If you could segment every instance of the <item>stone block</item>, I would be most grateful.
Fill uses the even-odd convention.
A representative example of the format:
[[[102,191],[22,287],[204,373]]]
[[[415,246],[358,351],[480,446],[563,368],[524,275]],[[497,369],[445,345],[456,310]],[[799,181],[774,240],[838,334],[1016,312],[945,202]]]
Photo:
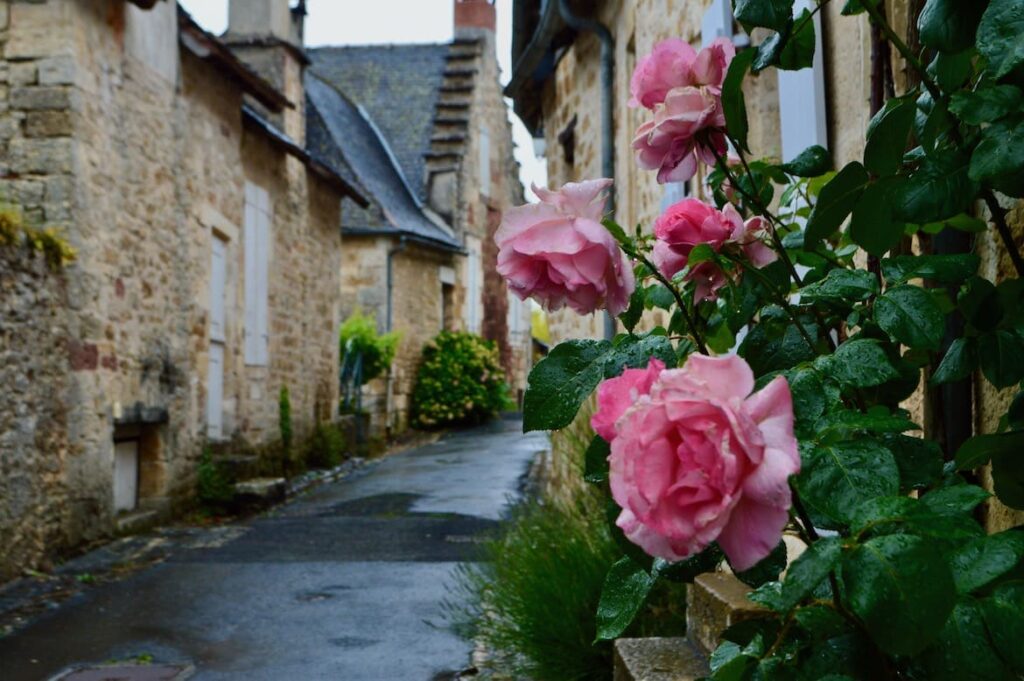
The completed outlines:
[[[26,117],[25,134],[29,137],[49,137],[70,136],[72,132],[72,120],[70,111],[29,111]]]
[[[671,638],[653,637],[634,639],[617,639],[614,644],[614,681],[694,681],[704,677],[710,673],[707,661],[694,645],[684,638]]]
[[[11,108],[25,110],[61,110],[70,108],[72,101],[72,92],[70,88],[55,86],[18,86],[11,89],[9,96]]]
[[[5,115],[0,115],[0,140],[9,140],[17,134],[20,126],[20,119],[10,114]]]
[[[14,86],[29,85],[34,85],[37,81],[37,69],[34,61],[27,61],[25,62],[12,62],[8,63],[8,71],[7,82]]]
[[[38,137],[28,139],[15,139],[11,141],[9,150],[10,166],[10,171],[19,174],[37,173],[41,174],[60,173],[71,173],[73,164],[71,140],[66,138],[42,139]]]
[[[766,610],[746,598],[751,589],[732,574],[722,573],[707,573],[697,577],[688,592],[687,613],[687,636],[703,654],[708,655],[717,647],[721,633],[726,629],[736,623],[765,615]]]
[[[69,24],[67,16],[71,3],[56,2],[38,3],[17,2],[9,6],[9,23],[17,29],[10,32],[8,41],[4,48],[4,58],[11,60],[20,60],[51,56],[57,54],[70,54],[73,47],[68,35]]]
[[[67,85],[74,83],[75,71],[75,63],[71,56],[55,56],[38,60],[38,82],[42,85]]]

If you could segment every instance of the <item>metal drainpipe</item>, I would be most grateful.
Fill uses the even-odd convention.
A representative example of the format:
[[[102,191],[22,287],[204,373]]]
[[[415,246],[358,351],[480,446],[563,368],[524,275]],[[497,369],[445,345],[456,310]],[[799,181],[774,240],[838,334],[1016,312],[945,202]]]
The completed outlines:
[[[386,317],[386,331],[393,331],[393,257],[406,249],[406,237],[401,235],[398,245],[387,252],[386,267],[386,280],[387,294]]]
[[[602,176],[614,180],[615,176],[614,145],[614,39],[609,29],[597,20],[582,18],[573,13],[567,0],[558,0],[559,14],[565,23],[578,32],[589,32],[595,34],[601,43],[601,97],[602,119],[601,129],[602,145]],[[613,315],[605,311],[604,330],[606,339],[612,339],[616,332],[616,321]],[[609,195],[608,206],[609,212],[614,216],[615,208],[615,192],[614,187]]]

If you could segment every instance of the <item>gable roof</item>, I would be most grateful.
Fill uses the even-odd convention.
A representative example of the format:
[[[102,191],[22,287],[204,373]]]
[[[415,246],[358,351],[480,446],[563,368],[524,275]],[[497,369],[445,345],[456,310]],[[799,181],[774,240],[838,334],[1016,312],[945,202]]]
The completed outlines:
[[[449,43],[323,47],[307,50],[312,62],[312,71],[324,80],[342,90],[365,109],[391,148],[406,179],[421,202],[427,200],[426,165],[425,154],[430,153],[433,130],[433,116],[443,82]]]
[[[439,219],[432,219],[425,211],[422,202],[409,185],[388,143],[365,110],[351,101],[345,94],[313,73],[307,72],[305,79],[307,102],[307,145],[316,156],[329,164],[341,177],[355,181],[370,195],[379,211],[346,211],[342,231],[355,232],[369,230],[409,234],[431,245],[449,250],[461,250],[461,245],[450,230]]]

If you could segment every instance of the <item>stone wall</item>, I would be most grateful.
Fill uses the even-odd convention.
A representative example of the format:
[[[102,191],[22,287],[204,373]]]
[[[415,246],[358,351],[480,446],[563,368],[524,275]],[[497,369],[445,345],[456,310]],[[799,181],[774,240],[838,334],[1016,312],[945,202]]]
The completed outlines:
[[[67,426],[68,352],[66,345],[66,289],[63,274],[50,268],[42,257],[23,248],[0,246],[0,382],[5,388],[0,394],[0,546],[4,546],[0,561],[0,582],[16,576],[20,567],[35,565],[46,556],[49,549],[64,542],[69,489],[66,483],[65,470],[69,447]]]

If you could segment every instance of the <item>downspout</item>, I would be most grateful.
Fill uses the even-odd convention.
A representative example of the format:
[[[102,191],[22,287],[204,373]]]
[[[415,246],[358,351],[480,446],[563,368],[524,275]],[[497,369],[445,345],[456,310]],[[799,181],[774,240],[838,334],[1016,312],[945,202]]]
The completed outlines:
[[[601,44],[600,68],[601,72],[601,107],[602,115],[601,130],[602,148],[601,153],[603,177],[614,180],[615,176],[614,141],[614,39],[609,29],[597,20],[579,17],[573,13],[568,0],[558,0],[559,13],[563,21],[570,27],[578,32],[587,32],[595,34]],[[604,332],[606,339],[611,340],[616,332],[616,321],[614,316],[605,311]],[[609,212],[614,216],[615,210],[615,188],[609,194],[608,205]]]

